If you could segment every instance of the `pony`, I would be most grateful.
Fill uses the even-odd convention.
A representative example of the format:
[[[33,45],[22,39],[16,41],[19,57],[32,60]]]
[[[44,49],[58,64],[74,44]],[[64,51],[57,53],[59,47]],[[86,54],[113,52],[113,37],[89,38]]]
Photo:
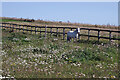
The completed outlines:
[[[74,31],[68,31],[67,34],[67,41],[69,41],[73,38],[75,41],[75,37],[77,42],[78,34],[80,32],[80,28],[78,28]]]

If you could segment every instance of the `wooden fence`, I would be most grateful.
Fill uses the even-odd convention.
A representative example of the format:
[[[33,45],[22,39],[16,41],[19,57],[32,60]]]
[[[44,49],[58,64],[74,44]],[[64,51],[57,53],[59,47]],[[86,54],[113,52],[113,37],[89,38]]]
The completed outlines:
[[[41,33],[45,33],[45,38],[46,36],[47,32],[48,33],[52,34],[53,33],[57,34],[55,35],[62,34],[63,36],[63,41],[65,38],[66,33],[67,35],[67,31],[65,30],[73,30],[77,28],[69,27],[57,27],[43,26],[38,26],[24,25],[19,24],[7,23],[2,23],[2,28],[8,29],[6,28],[8,28],[13,31],[16,30],[22,31],[25,32],[23,31],[32,32],[30,33],[35,32],[35,35],[38,31],[39,32],[41,36]],[[119,35],[118,37],[112,37],[112,33],[116,33],[119,34],[120,33],[119,29],[118,31],[116,30],[117,31],[113,30],[109,30],[97,29],[81,28],[80,27],[80,32],[83,30],[87,30],[87,34],[83,34],[79,33],[79,35],[78,39],[80,40],[80,36],[87,36],[89,41],[90,37],[93,37],[98,39],[98,41],[101,39],[109,39],[109,41],[114,40],[120,40],[120,39]],[[109,33],[108,36],[109,37],[101,36],[100,37],[100,32],[108,32]],[[96,31],[97,32],[97,36],[95,35],[90,35],[90,31]],[[59,32],[58,29],[62,30],[62,32]],[[44,28],[44,31],[40,30]],[[56,29],[56,31],[54,30],[53,32],[53,29]]]

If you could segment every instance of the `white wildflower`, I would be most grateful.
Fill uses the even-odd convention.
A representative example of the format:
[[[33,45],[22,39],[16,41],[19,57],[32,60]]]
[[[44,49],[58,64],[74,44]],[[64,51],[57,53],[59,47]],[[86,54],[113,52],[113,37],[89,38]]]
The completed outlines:
[[[17,38],[13,38],[14,41],[18,41],[20,39]]]
[[[29,38],[25,38],[24,40],[29,41],[30,39]]]

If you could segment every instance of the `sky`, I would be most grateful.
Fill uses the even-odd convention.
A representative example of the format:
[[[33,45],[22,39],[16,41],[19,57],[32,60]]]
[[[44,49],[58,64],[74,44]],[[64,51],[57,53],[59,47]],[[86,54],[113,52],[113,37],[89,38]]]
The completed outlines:
[[[73,22],[81,23],[94,24],[105,25],[109,24],[114,25],[118,25],[118,3],[116,2],[3,2],[2,5],[2,16],[5,17],[10,17],[25,18],[29,18],[46,20],[53,21],[61,21],[65,22],[69,21],[75,23]]]

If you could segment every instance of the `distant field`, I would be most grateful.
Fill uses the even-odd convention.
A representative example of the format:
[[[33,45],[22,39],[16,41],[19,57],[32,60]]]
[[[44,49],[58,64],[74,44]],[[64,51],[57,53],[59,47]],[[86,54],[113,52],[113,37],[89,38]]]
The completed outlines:
[[[24,24],[37,25],[43,25],[56,26],[62,26],[75,27],[84,27],[93,28],[97,28],[110,29],[118,29],[118,27],[117,26],[109,25],[96,25],[98,24],[94,25],[88,24],[76,23],[72,23],[68,22],[70,23],[59,21],[60,22],[51,21],[37,20],[36,20],[33,22],[28,21],[32,19],[17,18],[11,18],[5,17],[1,17],[0,20],[1,18],[0,22],[2,19],[2,22],[7,22],[16,23],[20,24],[18,23]]]
[[[10,19],[0,19],[0,21],[5,22],[26,22],[24,21],[18,21]]]
[[[113,41],[110,45],[107,41],[102,40],[100,43],[97,43],[94,39],[88,42],[89,41],[82,40],[78,42],[73,42],[67,43],[66,40],[61,40],[60,36],[58,37],[54,36],[54,33],[51,37],[48,33],[46,40],[43,33],[41,37],[39,34],[35,35],[36,34],[31,34],[19,32],[14,32],[16,33],[11,32],[11,34],[8,30],[4,30],[3,28],[2,34],[3,33],[2,37],[3,45],[3,49],[2,53],[3,57],[3,66],[2,64],[3,70],[3,76],[7,76],[9,75],[16,78],[114,78],[118,77],[118,43],[114,42]]]

